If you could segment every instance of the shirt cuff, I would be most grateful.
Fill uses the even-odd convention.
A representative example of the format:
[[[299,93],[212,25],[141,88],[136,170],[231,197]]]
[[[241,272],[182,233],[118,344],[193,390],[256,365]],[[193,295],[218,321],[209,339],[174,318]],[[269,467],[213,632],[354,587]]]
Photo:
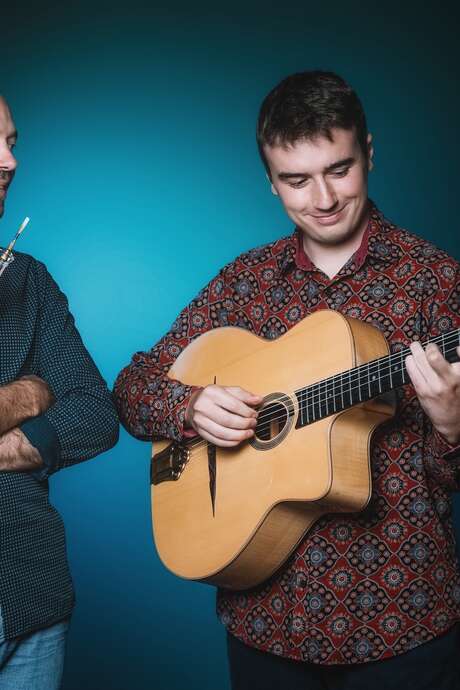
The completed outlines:
[[[186,427],[186,422],[185,418],[188,405],[193,394],[197,391],[203,390],[201,386],[188,385],[172,380],[169,385],[173,394],[179,393],[177,396],[178,401],[173,408],[169,407],[169,411],[165,418],[165,423],[160,427],[158,437],[161,438],[168,438],[180,443],[184,437],[186,438],[190,437],[184,432],[190,427]],[[154,432],[153,438],[155,439],[156,435]]]
[[[451,446],[447,441],[437,430],[433,428],[433,450],[436,456],[441,457],[447,461],[456,460],[460,460],[460,445]]]
[[[29,441],[38,451],[43,462],[43,466],[36,470],[29,473],[39,481],[43,481],[47,479],[49,475],[57,470],[61,450],[59,440],[55,429],[45,415],[40,415],[24,422],[19,427]]]

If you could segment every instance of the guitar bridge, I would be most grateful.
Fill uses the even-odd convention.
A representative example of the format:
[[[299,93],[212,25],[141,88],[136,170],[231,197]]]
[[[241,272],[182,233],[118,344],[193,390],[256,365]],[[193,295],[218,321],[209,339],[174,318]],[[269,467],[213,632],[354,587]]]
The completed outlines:
[[[151,462],[151,484],[157,485],[165,481],[177,481],[181,475],[189,459],[190,453],[188,448],[176,443],[173,443],[158,454],[153,456]]]

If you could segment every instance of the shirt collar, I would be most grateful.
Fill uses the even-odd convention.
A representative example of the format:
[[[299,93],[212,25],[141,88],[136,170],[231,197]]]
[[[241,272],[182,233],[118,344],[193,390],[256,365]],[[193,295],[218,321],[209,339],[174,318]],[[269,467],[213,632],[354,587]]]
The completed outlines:
[[[391,225],[373,203],[370,201],[370,214],[368,223],[359,248],[340,271],[354,272],[360,269],[368,258],[374,263],[385,265],[393,263],[399,257],[400,251],[397,246],[390,240],[389,233]],[[303,246],[301,229],[296,228],[294,232],[288,239],[280,260],[280,270],[284,274],[294,266],[306,272],[313,272],[318,270],[306,253]]]

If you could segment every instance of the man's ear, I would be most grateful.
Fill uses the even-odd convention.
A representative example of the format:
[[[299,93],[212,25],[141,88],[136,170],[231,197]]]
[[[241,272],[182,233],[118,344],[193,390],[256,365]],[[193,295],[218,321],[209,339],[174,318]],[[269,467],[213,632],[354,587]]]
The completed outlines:
[[[367,140],[368,162],[368,171],[372,171],[374,167],[374,161],[373,159],[374,155],[373,138],[370,132],[367,136]]]

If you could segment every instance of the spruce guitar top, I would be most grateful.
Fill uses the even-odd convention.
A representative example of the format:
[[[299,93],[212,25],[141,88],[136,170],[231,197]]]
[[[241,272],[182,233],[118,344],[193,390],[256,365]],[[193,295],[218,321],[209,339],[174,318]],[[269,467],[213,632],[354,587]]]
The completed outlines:
[[[285,561],[314,522],[325,513],[356,512],[367,506],[371,493],[369,450],[372,432],[378,425],[392,417],[395,411],[394,397],[381,395],[409,382],[405,361],[409,349],[390,355],[385,338],[377,328],[335,312],[326,310],[313,313],[276,340],[268,341],[239,328],[227,327],[212,330],[194,340],[178,357],[168,375],[185,383],[204,386],[216,382],[221,385],[237,385],[264,396],[254,438],[232,449],[219,448],[197,437],[178,443],[167,441],[155,442],[151,468],[153,529],[157,550],[166,567],[179,576],[234,589],[245,589],[264,581]],[[455,360],[460,335],[457,330],[434,339],[447,359]]]

